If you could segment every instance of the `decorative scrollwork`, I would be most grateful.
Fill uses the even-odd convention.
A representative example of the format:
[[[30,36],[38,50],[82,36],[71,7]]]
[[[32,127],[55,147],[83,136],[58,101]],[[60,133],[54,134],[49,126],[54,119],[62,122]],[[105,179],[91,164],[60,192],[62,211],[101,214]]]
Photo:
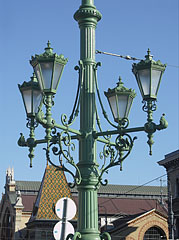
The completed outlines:
[[[50,163],[59,170],[62,170],[67,172],[70,173],[74,180],[74,183],[69,185],[70,187],[74,187],[75,185],[79,185],[81,182],[81,174],[79,169],[75,163],[71,154],[75,149],[75,144],[71,141],[71,137],[68,131],[63,131],[60,133],[56,133],[56,128],[53,128],[52,133],[56,135],[52,135],[51,143],[45,148],[44,149],[46,152],[46,157],[48,162]],[[76,170],[76,175],[74,175],[74,173],[67,168],[66,168],[64,164],[62,164],[61,159],[62,156],[68,161],[66,162],[73,166]],[[50,148],[55,156],[59,156],[59,165],[54,164],[51,160],[50,157]]]
[[[129,119],[127,118],[121,118],[123,119],[119,120],[119,127],[117,128],[122,129],[126,129],[129,125]]]
[[[115,143],[116,143],[116,146],[115,146],[117,150],[120,154],[123,152],[130,152],[132,149],[134,141],[138,138],[136,137],[135,136],[132,140],[132,138],[129,134],[125,134],[123,135],[121,135],[117,136]],[[126,158],[127,157],[124,156],[120,157],[121,159],[122,160]],[[125,136],[125,139],[124,137]]]
[[[66,240],[70,240],[71,239],[72,240],[74,235],[72,234],[68,234],[66,238]]]
[[[27,120],[26,127],[30,129],[33,127],[35,129],[37,126],[38,128],[38,122],[33,118],[27,118]]]
[[[156,111],[157,108],[156,101],[149,101],[143,100],[142,103],[144,104],[142,108],[144,112],[155,111]]]
[[[59,150],[58,153],[58,154],[57,153],[54,155],[57,155],[59,154],[59,163],[61,164],[57,165],[55,164],[51,161],[50,156],[50,152],[48,148],[44,148],[42,149],[46,151],[46,155],[47,161],[57,169],[57,170],[62,171],[69,172],[67,173],[71,174],[74,179],[75,179],[75,175],[72,173],[74,172],[72,172],[64,166],[65,165],[61,163],[63,162],[60,160],[60,154],[61,154]],[[72,184],[70,184],[68,185],[72,188],[75,186],[76,182]]]
[[[62,114],[61,117],[61,121],[64,126],[68,126],[68,118],[66,114]]]
[[[75,234],[73,236],[73,240],[77,240],[82,238],[82,237],[80,232],[75,232]]]
[[[106,179],[105,178],[103,183],[101,178],[99,178],[99,182],[102,186],[106,186],[108,184],[108,180]]]
[[[100,174],[98,178],[98,184],[107,185],[107,180],[104,181],[105,183],[102,182],[102,177],[104,173],[108,173],[108,169],[115,166],[119,165],[120,166],[120,170],[122,170],[122,163],[124,160],[130,153],[132,149],[134,142],[137,138],[137,137],[132,138],[131,136],[127,134],[122,134],[124,135],[118,135],[115,141],[115,146],[114,146],[109,143],[105,144],[103,148],[103,152],[100,153],[100,157],[101,159],[104,158],[104,162],[100,170]],[[109,162],[106,166],[106,162],[107,158],[110,158]]]
[[[111,237],[109,233],[108,232],[104,232],[100,235],[101,239],[102,240],[111,240]]]
[[[48,108],[52,108],[50,107],[54,106],[54,99],[53,101],[54,96],[52,95],[46,95],[48,96],[44,95],[43,100],[43,104]]]

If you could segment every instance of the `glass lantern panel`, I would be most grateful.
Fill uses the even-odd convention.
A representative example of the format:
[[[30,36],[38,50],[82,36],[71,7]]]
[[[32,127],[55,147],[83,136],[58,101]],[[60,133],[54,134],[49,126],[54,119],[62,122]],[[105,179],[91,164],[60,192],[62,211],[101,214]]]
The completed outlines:
[[[139,81],[140,81],[143,92],[142,95],[144,94],[145,95],[149,95],[150,93],[150,69],[145,69],[143,70],[139,70],[138,73],[139,77]]]
[[[117,108],[116,103],[116,96],[111,96],[110,98],[109,96],[109,101],[112,112],[115,119],[118,118]]]
[[[128,96],[124,95],[118,95],[118,100],[119,114],[119,118],[121,119],[128,116],[125,115],[127,115],[126,112],[127,114],[128,100]]]
[[[38,80],[39,84],[41,90],[43,90],[43,87],[42,80],[40,72],[39,65],[38,64],[36,65],[34,71],[35,69],[36,76]]]
[[[161,71],[152,69],[151,80],[151,95],[153,96],[157,96],[157,92],[160,79],[161,73]]]
[[[49,63],[41,63],[40,66],[41,64],[41,68],[43,79],[44,85],[44,89],[51,89],[52,72],[53,68],[53,63],[51,62]]]
[[[129,95],[128,102],[126,112],[126,113],[125,117],[128,118],[131,107],[133,100],[134,99],[130,96]]]
[[[63,65],[59,64],[60,63],[55,63],[54,74],[53,79],[53,83],[52,88],[56,90],[58,86],[58,85],[61,75],[63,69]]]
[[[32,106],[31,102],[32,98],[31,100],[32,92],[32,90],[24,90],[23,92],[23,96],[26,110],[27,114],[32,112]]]
[[[38,112],[38,108],[40,104],[42,99],[42,95],[40,91],[34,90],[33,93],[33,112],[36,113]]]

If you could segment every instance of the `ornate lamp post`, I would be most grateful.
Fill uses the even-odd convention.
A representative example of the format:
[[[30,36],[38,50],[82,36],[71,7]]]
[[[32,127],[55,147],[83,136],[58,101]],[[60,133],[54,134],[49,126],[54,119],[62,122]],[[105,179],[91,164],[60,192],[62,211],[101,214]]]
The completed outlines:
[[[46,144],[46,156],[48,161],[59,169],[69,172],[74,177],[74,182],[73,186],[77,185],[79,195],[77,232],[68,238],[87,240],[111,239],[108,233],[100,234],[98,227],[98,207],[97,192],[100,184],[106,185],[108,180],[102,181],[103,174],[111,167],[119,165],[122,170],[122,161],[130,154],[136,137],[132,138],[128,133],[142,131],[148,133],[148,143],[150,147],[150,155],[152,152],[151,147],[153,143],[152,137],[155,131],[163,129],[167,127],[167,123],[163,115],[158,125],[153,122],[152,114],[156,107],[155,102],[162,74],[165,70],[165,66],[159,62],[152,60],[149,50],[145,60],[133,65],[133,71],[136,77],[144,102],[143,110],[147,112],[148,118],[144,126],[135,128],[128,128],[129,124],[128,116],[135,94],[134,90],[125,88],[120,78],[116,88],[108,90],[105,94],[108,99],[113,115],[114,119],[117,125],[109,120],[102,104],[97,82],[97,68],[100,64],[95,62],[95,31],[97,23],[101,18],[101,15],[94,5],[94,0],[82,0],[82,4],[74,16],[79,25],[81,38],[80,60],[79,65],[75,68],[79,73],[79,82],[77,94],[72,114],[69,118],[63,113],[61,120],[62,124],[57,124],[52,117],[51,109],[54,104],[53,98],[56,93],[62,73],[64,67],[67,62],[63,55],[54,54],[49,42],[43,54],[33,56],[30,62],[33,67],[40,86],[43,97],[41,105],[38,97],[34,97],[28,92],[28,102],[23,91],[23,85],[19,87],[22,93],[31,129],[30,137],[26,141],[22,133],[18,143],[19,145],[29,147],[29,156],[32,164],[33,153],[34,149],[37,144]],[[97,96],[101,107],[104,117],[113,128],[111,131],[102,131],[97,113],[96,102]],[[75,169],[77,173],[74,173],[68,168],[64,164],[60,167],[52,162],[50,155],[52,153],[58,156],[62,155]],[[96,147],[97,141],[104,143],[104,147],[100,156],[104,161],[100,169],[97,159],[96,152]],[[35,137],[34,131],[38,124],[44,127],[46,134],[45,138],[37,140]],[[72,155],[75,140],[79,140],[79,159],[76,164]],[[77,116],[80,110],[80,130],[76,130],[71,127]],[[42,111],[42,105],[45,105],[46,109],[45,116]],[[110,139],[112,135],[116,136],[115,142]],[[36,110],[39,103],[38,113]],[[96,121],[98,128],[99,130],[96,129]]]

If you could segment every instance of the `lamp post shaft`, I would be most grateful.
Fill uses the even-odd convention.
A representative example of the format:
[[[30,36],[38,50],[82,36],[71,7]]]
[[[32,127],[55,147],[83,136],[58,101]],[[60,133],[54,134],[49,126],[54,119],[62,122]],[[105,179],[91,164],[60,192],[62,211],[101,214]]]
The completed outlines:
[[[97,23],[100,19],[101,15],[96,9],[94,5],[94,0],[82,0],[82,4],[79,9],[74,16],[75,20],[78,21],[79,26],[80,30],[80,59],[82,62],[82,69],[84,78],[82,88],[80,103],[80,131],[84,134],[84,138],[80,140],[79,145],[79,159],[78,166],[80,170],[82,178],[80,185],[78,185],[79,198],[78,211],[78,220],[77,231],[80,232],[82,240],[100,240],[100,234],[98,224],[98,210],[97,187],[98,180],[97,171],[98,165],[96,159],[96,142],[93,136],[93,132],[95,129],[96,114],[95,93],[94,70],[95,65],[96,67],[95,56],[95,31]]]

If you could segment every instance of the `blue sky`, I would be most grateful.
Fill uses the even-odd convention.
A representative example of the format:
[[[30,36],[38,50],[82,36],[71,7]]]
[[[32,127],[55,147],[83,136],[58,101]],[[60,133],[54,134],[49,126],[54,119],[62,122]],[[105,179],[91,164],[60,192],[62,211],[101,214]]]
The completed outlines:
[[[55,100],[53,115],[56,121],[60,123],[60,117],[62,113],[70,114],[75,96],[78,76],[73,67],[79,63],[79,30],[78,25],[73,18],[73,14],[80,7],[81,1],[64,1],[54,0],[50,2],[45,0],[31,1],[18,0],[14,1],[6,1],[0,0],[1,4],[0,23],[1,35],[0,39],[1,53],[0,64],[1,68],[0,75],[2,91],[0,95],[1,119],[0,118],[1,135],[0,142],[1,156],[0,179],[0,188],[1,192],[5,183],[5,172],[8,167],[14,167],[16,180],[41,180],[46,165],[45,154],[42,146],[36,147],[32,170],[29,168],[28,149],[18,147],[17,142],[21,131],[27,138],[29,133],[26,127],[26,117],[20,94],[17,85],[25,81],[29,81],[33,71],[29,61],[32,55],[42,53],[49,39],[55,52],[64,54],[69,60],[64,71]],[[174,66],[179,66],[179,5],[178,0],[167,1],[167,0],[136,1],[96,0],[95,5],[102,14],[102,19],[98,24],[96,31],[96,49],[103,51],[143,58],[146,54],[147,49],[150,48],[155,60],[160,60],[168,65],[162,79],[158,95],[157,110],[154,114],[154,120],[157,124],[161,116],[164,112],[169,123],[168,129],[158,132],[154,136],[153,157],[149,156],[149,152],[146,133],[139,133],[131,154],[124,162],[122,173],[118,167],[109,171],[108,178],[110,184],[143,184],[155,178],[165,174],[165,170],[156,163],[165,155],[179,148],[179,131],[178,127],[179,117],[179,101],[178,97],[179,89],[179,68]],[[96,61],[102,62],[102,66],[98,71],[98,78],[102,99],[109,116],[112,117],[103,92],[115,86],[119,76],[121,76],[125,86],[136,90],[137,96],[134,101],[129,118],[131,127],[144,125],[147,116],[142,110],[142,100],[134,77],[131,71],[132,62],[113,57],[102,55],[96,55]],[[111,129],[101,116],[101,121],[104,130]],[[44,137],[45,131],[37,129],[37,138]],[[159,180],[153,182],[154,186],[160,184]],[[98,148],[98,152],[102,150],[101,144]],[[73,126],[78,129],[78,122]],[[73,156],[77,160],[77,154]]]

